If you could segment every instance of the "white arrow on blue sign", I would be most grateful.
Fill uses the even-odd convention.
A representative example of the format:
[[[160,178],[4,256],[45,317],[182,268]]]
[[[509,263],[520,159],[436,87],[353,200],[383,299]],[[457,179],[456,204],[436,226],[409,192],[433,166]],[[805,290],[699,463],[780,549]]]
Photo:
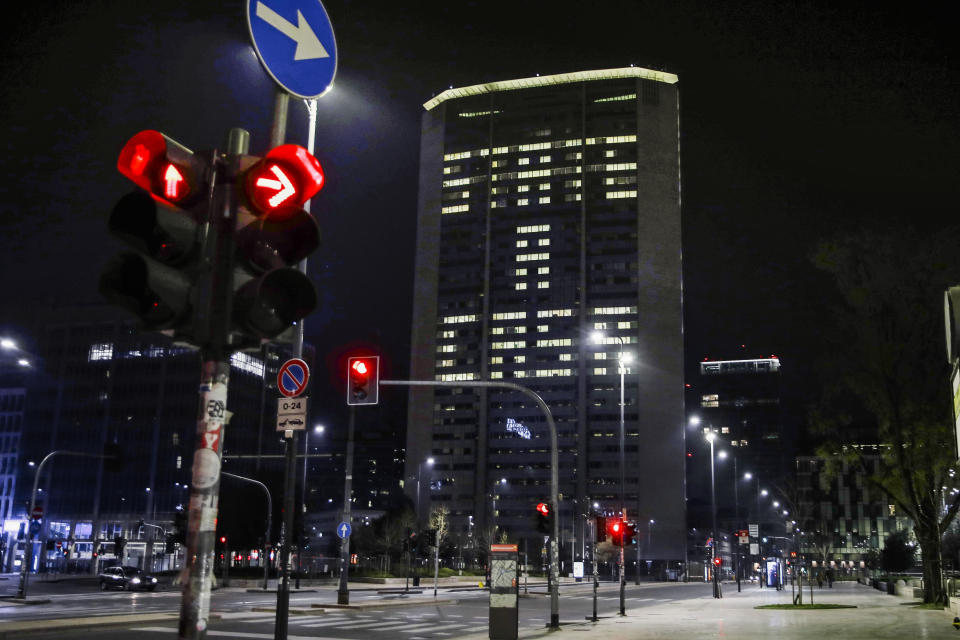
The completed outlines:
[[[308,99],[316,98],[329,89],[335,76],[337,64],[336,45],[332,25],[320,0],[247,0],[246,16],[253,46],[265,69],[283,89],[292,95]]]
[[[350,524],[346,522],[341,522],[337,527],[336,533],[339,538],[344,539],[349,537],[351,533],[352,529]]]

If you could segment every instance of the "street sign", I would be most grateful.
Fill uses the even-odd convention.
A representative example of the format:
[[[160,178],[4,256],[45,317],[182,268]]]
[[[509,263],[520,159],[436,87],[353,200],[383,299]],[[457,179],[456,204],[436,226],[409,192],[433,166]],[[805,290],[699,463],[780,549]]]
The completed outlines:
[[[759,555],[759,544],[757,543],[750,543],[750,555]]]
[[[342,522],[338,524],[336,531],[338,537],[342,539],[346,539],[350,536],[352,529],[350,524],[346,522]]]
[[[748,544],[749,542],[749,537],[745,535],[740,535],[742,536],[738,536],[739,544]]]
[[[295,96],[307,99],[315,98],[326,92],[332,84],[336,72],[337,62],[336,44],[331,22],[323,5],[319,0],[246,0],[246,16],[252,43],[258,57],[266,70],[282,89]]]
[[[288,398],[294,398],[303,393],[307,386],[309,381],[309,368],[304,360],[297,358],[292,358],[284,363],[278,372],[277,379],[277,383],[278,391],[284,396]]]
[[[305,395],[297,398],[284,398],[278,399],[277,412],[277,431],[295,431],[304,430],[307,419],[307,411],[308,399]]]
[[[34,520],[38,520],[42,519],[44,511],[42,506],[36,505],[33,509],[31,515]]]
[[[42,527],[42,526],[39,520],[31,520],[29,527],[29,531],[30,535],[35,535],[39,533]]]
[[[749,531],[749,535],[753,537],[759,537],[759,524],[749,524],[748,527]]]

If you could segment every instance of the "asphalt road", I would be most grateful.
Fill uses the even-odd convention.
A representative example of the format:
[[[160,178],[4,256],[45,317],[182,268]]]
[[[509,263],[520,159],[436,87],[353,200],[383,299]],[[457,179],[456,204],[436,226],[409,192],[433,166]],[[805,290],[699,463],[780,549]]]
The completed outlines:
[[[437,598],[448,602],[433,604],[432,588],[422,593],[402,596],[378,594],[374,591],[352,591],[351,604],[364,606],[359,609],[327,609],[315,615],[290,615],[288,640],[301,638],[354,640],[371,638],[419,640],[459,637],[474,633],[485,633],[488,625],[488,594],[484,591],[454,591],[441,589]],[[82,592],[51,594],[50,604],[25,607],[0,607],[0,618],[15,620],[76,617],[125,613],[177,612],[181,596],[176,590],[152,593],[100,592]],[[207,637],[273,639],[275,615],[271,612],[254,612],[253,608],[272,608],[276,601],[275,593],[248,593],[237,590],[220,590],[213,593],[211,611],[220,616],[211,622]],[[652,583],[627,587],[627,609],[633,609],[710,595],[710,586],[702,584]],[[560,594],[560,622],[581,621],[592,614],[593,594],[589,584],[563,585]],[[175,637],[176,620],[165,622],[147,622],[97,630],[98,640],[130,638],[134,633],[143,640]],[[542,629],[549,619],[550,605],[543,586],[520,598],[518,627],[522,630]],[[602,583],[598,592],[597,605],[599,617],[614,617],[619,609],[618,586],[613,583]],[[336,602],[334,588],[326,587],[313,592],[291,594],[291,609],[309,609],[310,605]],[[33,638],[89,638],[89,632],[66,633],[61,630],[54,634],[36,634]]]

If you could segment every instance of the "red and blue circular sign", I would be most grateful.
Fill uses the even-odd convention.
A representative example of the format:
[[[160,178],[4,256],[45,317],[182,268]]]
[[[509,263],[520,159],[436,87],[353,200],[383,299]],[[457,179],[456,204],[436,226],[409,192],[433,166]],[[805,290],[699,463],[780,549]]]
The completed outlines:
[[[299,396],[305,391],[309,381],[309,369],[307,364],[304,360],[297,358],[292,358],[284,363],[278,371],[277,380],[278,391],[285,397],[292,398]]]

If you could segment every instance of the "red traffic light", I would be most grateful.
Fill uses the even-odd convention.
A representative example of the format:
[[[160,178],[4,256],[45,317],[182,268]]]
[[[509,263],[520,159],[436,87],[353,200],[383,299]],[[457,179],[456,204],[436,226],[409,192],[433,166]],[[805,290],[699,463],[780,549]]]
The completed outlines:
[[[368,375],[369,371],[365,361],[361,360],[355,360],[352,365],[351,368],[357,378],[364,378]]]
[[[621,524],[620,522],[616,522],[612,524],[611,529],[613,533],[619,533],[621,530]]]
[[[720,557],[715,557],[713,560],[713,564],[718,567],[721,566],[722,562],[722,558]]]
[[[197,191],[198,184],[202,176],[202,164],[190,150],[160,132],[152,130],[144,130],[132,137],[123,147],[118,157],[117,167],[119,172],[139,186],[156,196],[171,202],[181,202]]]
[[[324,185],[324,174],[319,161],[300,145],[286,144],[277,147],[268,152],[264,158],[247,170],[244,182],[244,189],[249,202],[259,215],[270,217],[285,217],[292,214],[304,203],[316,194]]]
[[[366,356],[362,357],[348,357],[347,405],[377,404],[379,393],[379,356]]]
[[[221,544],[226,543],[227,538],[225,536],[221,536],[220,539]]]
[[[550,511],[549,506],[545,503],[541,502],[536,505],[537,512],[543,516],[549,516]]]

